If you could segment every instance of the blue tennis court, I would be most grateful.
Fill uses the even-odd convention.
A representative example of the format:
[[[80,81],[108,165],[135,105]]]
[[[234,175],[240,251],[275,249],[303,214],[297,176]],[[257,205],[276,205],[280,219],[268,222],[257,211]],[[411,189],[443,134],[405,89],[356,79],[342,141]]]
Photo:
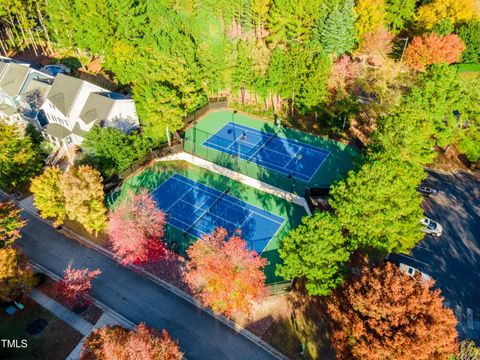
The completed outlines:
[[[203,143],[206,146],[238,157],[242,159],[255,162],[260,165],[273,170],[306,182],[310,182],[315,173],[323,164],[329,155],[330,151],[293,140],[281,137],[273,133],[257,130],[237,123],[229,122]]]
[[[261,253],[271,239],[284,223],[283,218],[231,196],[226,192],[219,191],[203,184],[178,174],[174,174],[156,189],[152,193],[159,208],[165,212],[168,224],[198,238],[203,234],[208,234],[218,227],[223,227],[231,234],[240,229],[243,238],[247,243],[249,248]]]

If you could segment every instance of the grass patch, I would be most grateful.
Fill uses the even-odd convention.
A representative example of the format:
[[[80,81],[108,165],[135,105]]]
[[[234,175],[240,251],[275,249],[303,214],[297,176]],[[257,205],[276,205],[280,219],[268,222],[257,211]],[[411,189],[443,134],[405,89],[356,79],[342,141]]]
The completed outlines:
[[[459,72],[463,73],[474,72],[480,72],[480,64],[472,63],[465,63],[463,64],[456,64],[455,66]]]
[[[76,238],[71,232],[79,235],[93,242],[98,245],[103,246],[108,242],[108,236],[105,232],[101,232],[96,235],[88,232],[79,222],[67,219],[66,219],[62,225],[62,227],[68,229],[65,232],[62,228],[60,231],[66,236],[72,238]]]
[[[29,298],[23,295],[21,301],[26,307],[22,310],[17,311],[14,315],[10,316],[2,310],[0,314],[0,338],[3,339],[17,340],[26,339],[28,343],[28,347],[24,349],[16,349],[2,348],[1,358],[7,360],[29,360],[37,359],[62,360],[66,358],[76,346],[83,336],[71,327]],[[31,336],[26,333],[26,329],[28,324],[37,319],[46,319],[48,323],[47,327],[38,335]]]

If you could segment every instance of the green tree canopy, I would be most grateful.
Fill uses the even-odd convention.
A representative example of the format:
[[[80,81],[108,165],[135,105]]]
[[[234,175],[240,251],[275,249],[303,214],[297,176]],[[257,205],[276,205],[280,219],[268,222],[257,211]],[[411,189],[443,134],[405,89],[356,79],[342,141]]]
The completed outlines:
[[[81,146],[86,154],[85,162],[95,167],[107,178],[124,171],[136,160],[144,156],[150,148],[150,142],[138,132],[134,132],[128,135],[118,129],[102,127],[97,124],[87,133]]]
[[[315,26],[315,32],[316,38],[321,45],[323,50],[328,54],[341,55],[347,52],[351,52],[355,45],[356,32],[355,27],[355,15],[353,11],[354,4],[354,0],[344,0],[343,3],[335,4],[333,8],[328,14],[325,19],[320,19]]]
[[[386,20],[392,32],[397,33],[403,30],[407,26],[409,22],[413,20],[415,14],[416,0],[385,0],[386,10]]]
[[[474,19],[467,22],[460,26],[457,33],[466,45],[466,49],[462,52],[462,58],[463,62],[472,63],[478,63],[480,59],[480,20]]]
[[[343,282],[343,276],[345,272],[345,264],[350,258],[349,248],[337,218],[333,215],[323,212],[318,212],[313,216],[304,218],[302,224],[293,230],[282,240],[279,252],[284,262],[278,269],[278,274],[286,279],[293,279],[297,277],[303,277],[306,281],[306,288],[310,295],[327,295],[334,289]]]
[[[425,176],[423,169],[417,165],[411,165],[395,159],[377,158],[370,158],[355,172],[350,172],[347,178],[332,187],[331,194],[332,198],[330,202],[336,214],[343,229],[347,231],[353,248],[375,249],[385,252],[399,252],[406,253],[419,241],[423,238],[419,223],[424,214],[421,208],[422,196],[415,190]]]

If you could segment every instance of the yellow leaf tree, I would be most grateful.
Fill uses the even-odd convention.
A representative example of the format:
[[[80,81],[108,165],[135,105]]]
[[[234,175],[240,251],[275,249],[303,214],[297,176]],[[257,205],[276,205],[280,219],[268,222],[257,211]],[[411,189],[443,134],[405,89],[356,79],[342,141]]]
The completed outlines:
[[[426,29],[430,29],[438,22],[443,19],[448,18],[455,24],[460,22],[467,21],[479,15],[476,9],[476,0],[433,0],[433,1],[420,7],[418,11],[417,21],[419,22],[420,26]]]
[[[62,172],[60,168],[55,166],[56,167],[47,167],[42,174],[32,180],[30,189],[34,195],[34,200],[36,208],[39,210],[40,214],[43,218],[48,218],[53,219],[57,225],[62,224],[66,217],[65,199],[60,189],[60,180],[62,176]]]
[[[83,165],[71,169],[63,175],[60,181],[60,188],[65,199],[65,208],[68,215],[69,219],[77,221],[83,225],[87,231],[97,233],[105,228],[107,221],[107,210],[104,204],[104,195],[102,178],[99,172],[92,167]]]
[[[385,25],[386,9],[384,0],[357,0],[354,10],[357,16],[356,26],[358,38],[362,38],[363,33],[372,32],[378,28]]]
[[[0,300],[7,302],[12,301],[22,294],[22,292],[29,290],[33,286],[35,285],[35,278],[30,268],[27,263],[25,256],[10,246],[6,248],[0,249]]]

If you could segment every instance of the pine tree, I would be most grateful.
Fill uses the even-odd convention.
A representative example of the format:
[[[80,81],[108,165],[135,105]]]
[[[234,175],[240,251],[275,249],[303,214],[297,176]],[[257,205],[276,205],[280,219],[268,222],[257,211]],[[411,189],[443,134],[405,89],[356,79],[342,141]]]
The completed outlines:
[[[328,54],[341,55],[352,50],[355,45],[355,16],[353,12],[354,0],[345,0],[342,5],[336,3],[332,11],[327,15],[326,19],[319,22],[317,22],[317,37],[324,51]]]

